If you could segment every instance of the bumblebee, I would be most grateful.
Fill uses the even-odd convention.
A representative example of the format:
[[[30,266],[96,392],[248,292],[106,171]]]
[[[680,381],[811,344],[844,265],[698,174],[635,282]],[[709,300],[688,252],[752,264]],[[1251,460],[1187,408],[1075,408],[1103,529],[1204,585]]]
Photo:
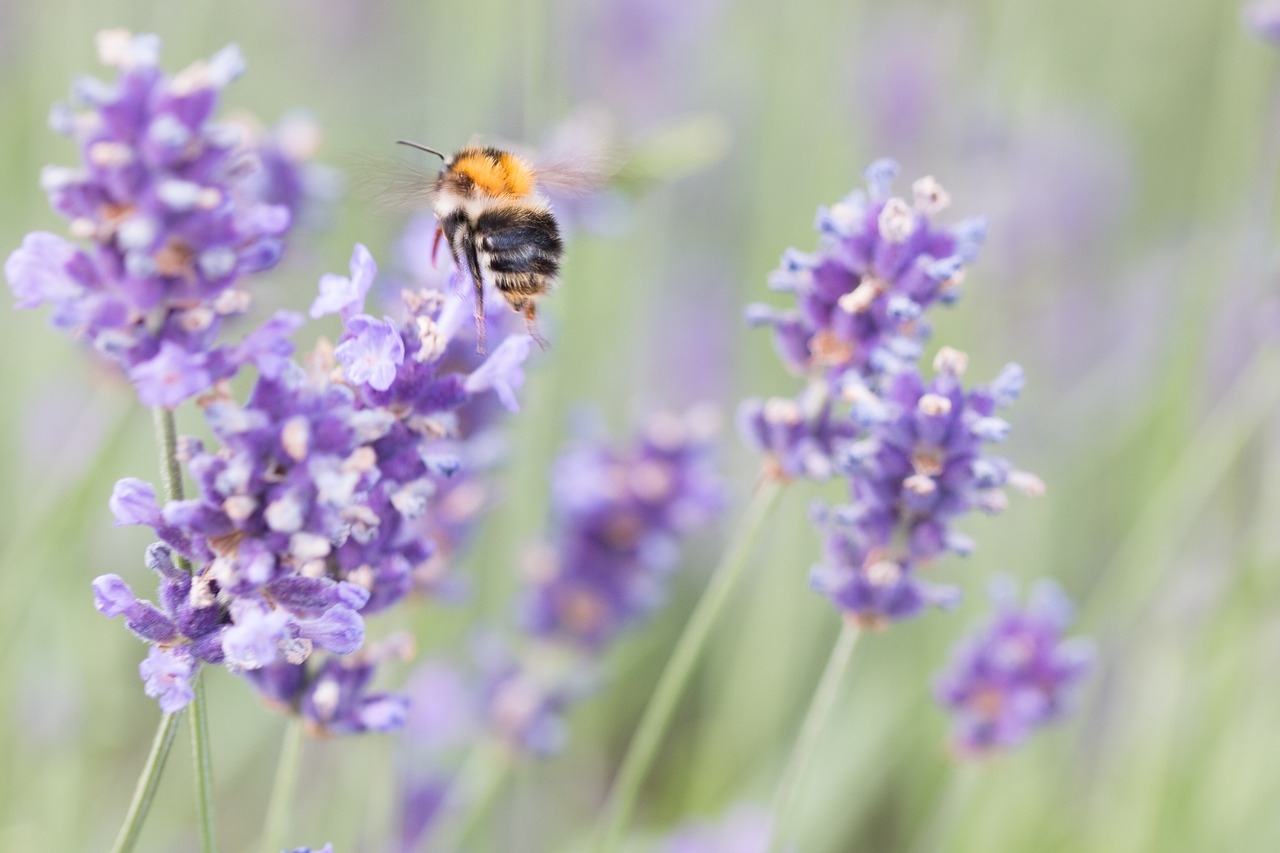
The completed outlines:
[[[449,157],[430,147],[399,139],[399,143],[439,156],[445,164],[426,194],[438,219],[432,254],[443,236],[458,269],[468,269],[474,285],[478,351],[485,351],[483,280],[491,281],[513,310],[524,315],[529,333],[540,346],[547,346],[536,330],[537,301],[554,286],[564,252],[559,227],[547,200],[537,192],[539,185],[573,190],[583,183],[571,170],[535,171],[528,163],[510,152],[491,147],[468,146]]]

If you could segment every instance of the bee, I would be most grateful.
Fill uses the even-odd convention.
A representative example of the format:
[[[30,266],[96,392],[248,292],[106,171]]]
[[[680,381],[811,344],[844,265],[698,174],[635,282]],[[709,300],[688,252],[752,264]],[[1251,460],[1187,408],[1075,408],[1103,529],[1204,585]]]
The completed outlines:
[[[524,315],[530,336],[545,349],[546,344],[536,330],[537,301],[555,285],[563,256],[561,231],[547,199],[538,193],[539,186],[578,193],[601,181],[591,170],[566,167],[537,169],[511,152],[492,147],[467,146],[448,157],[433,148],[406,140],[397,142],[432,154],[443,160],[442,170],[425,192],[438,221],[432,249],[433,256],[442,236],[458,269],[468,269],[474,285],[478,352],[485,352],[483,280],[490,281],[513,310]]]

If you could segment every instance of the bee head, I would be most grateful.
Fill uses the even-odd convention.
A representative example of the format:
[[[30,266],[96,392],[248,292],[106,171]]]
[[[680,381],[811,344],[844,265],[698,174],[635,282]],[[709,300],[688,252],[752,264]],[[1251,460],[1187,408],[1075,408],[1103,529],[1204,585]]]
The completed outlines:
[[[535,182],[533,172],[528,165],[513,154],[494,148],[467,147],[461,150],[447,162],[441,174],[438,186],[442,190],[466,197],[485,195],[496,198],[529,196],[533,191]]]

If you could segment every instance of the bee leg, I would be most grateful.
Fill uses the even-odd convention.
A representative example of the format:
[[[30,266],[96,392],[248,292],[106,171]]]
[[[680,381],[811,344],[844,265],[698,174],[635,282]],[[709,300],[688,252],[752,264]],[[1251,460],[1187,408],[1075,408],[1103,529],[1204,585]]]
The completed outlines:
[[[437,223],[433,238],[431,250],[431,260],[433,268],[438,268],[437,262],[438,248],[443,235],[443,229],[441,225]],[[455,266],[456,264],[456,256],[455,258]]]
[[[475,243],[468,238],[461,241],[467,260],[474,286],[474,308],[476,324],[477,348],[477,354],[484,354],[486,350],[486,329],[483,298],[483,281]]]
[[[540,334],[536,325],[536,303],[530,299],[526,304],[523,310],[526,322],[527,333],[540,348],[544,352],[549,349],[549,344]]]

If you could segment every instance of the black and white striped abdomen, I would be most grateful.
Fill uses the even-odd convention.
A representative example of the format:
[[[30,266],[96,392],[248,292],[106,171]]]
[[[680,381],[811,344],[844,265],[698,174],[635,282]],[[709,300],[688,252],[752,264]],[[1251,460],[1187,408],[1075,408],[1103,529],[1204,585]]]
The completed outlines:
[[[558,273],[563,251],[556,221],[549,211],[514,205],[496,205],[481,212],[472,225],[474,245],[482,271],[518,311],[526,299],[535,297],[546,291]]]

